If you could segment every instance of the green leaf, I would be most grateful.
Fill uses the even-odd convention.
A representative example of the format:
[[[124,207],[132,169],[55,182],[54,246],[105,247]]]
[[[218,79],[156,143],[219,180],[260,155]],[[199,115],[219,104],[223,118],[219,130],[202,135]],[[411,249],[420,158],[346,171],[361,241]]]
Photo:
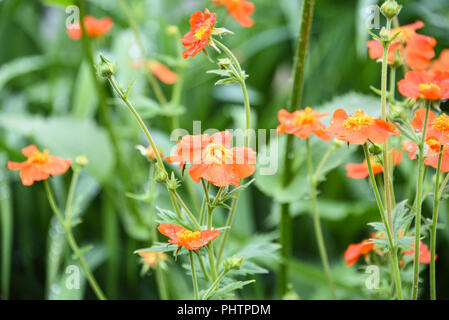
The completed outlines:
[[[210,300],[223,298],[228,296],[236,290],[240,289],[247,285],[252,283],[256,281],[254,280],[250,280],[246,281],[239,281],[233,282],[215,291],[208,299]]]
[[[182,106],[176,106],[169,104],[165,107],[161,107],[157,102],[147,97],[140,96],[131,98],[133,104],[136,109],[139,113],[143,119],[150,119],[159,116],[167,117],[180,116],[185,113],[185,108]],[[119,106],[123,106],[123,102],[118,99],[113,99],[114,103]]]
[[[0,71],[0,92],[6,83],[16,77],[20,76],[46,68],[49,64],[47,59],[43,56],[31,56],[29,57],[24,57],[18,58],[7,63],[1,66]]]
[[[173,244],[160,242],[157,242],[152,245],[152,246],[148,248],[144,248],[140,249],[134,251],[134,255],[135,254],[142,252],[169,252],[176,251],[178,248],[178,246]]]
[[[75,85],[73,96],[73,102],[72,113],[75,118],[80,119],[85,119],[91,117],[95,112],[98,99],[96,91],[95,86],[90,69],[87,63],[84,63],[80,66],[76,80]]]

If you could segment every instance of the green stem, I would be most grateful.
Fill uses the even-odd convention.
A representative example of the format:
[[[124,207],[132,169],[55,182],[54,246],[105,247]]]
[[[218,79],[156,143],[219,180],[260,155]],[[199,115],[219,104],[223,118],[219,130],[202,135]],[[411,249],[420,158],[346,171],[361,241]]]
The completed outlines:
[[[399,300],[403,300],[402,286],[401,281],[399,268],[399,264],[397,254],[397,250],[395,247],[391,231],[388,227],[388,221],[385,215],[385,211],[375,178],[372,167],[369,155],[368,147],[366,143],[363,146],[364,153],[367,164],[372,187],[374,191],[377,205],[383,222],[386,230],[389,243],[392,262],[393,271],[397,294]]]
[[[209,243],[206,247],[208,254],[210,267],[211,275],[212,280],[215,280],[217,276],[215,257],[212,243]]]
[[[426,107],[426,112],[422,135],[421,140],[419,143],[418,176],[416,195],[416,204],[415,231],[415,243],[414,247],[415,251],[414,256],[414,264],[412,300],[416,300],[418,297],[419,275],[419,255],[420,233],[421,220],[422,204],[422,191],[424,179],[424,146],[429,112],[430,106],[430,101]]]
[[[204,262],[201,256],[198,251],[197,249],[196,251],[193,252],[197,255],[203,274],[205,279],[208,280],[209,280],[209,274],[206,269],[205,266]]]
[[[64,222],[64,220],[57,206],[52,193],[48,180],[45,180],[44,183],[48,199],[51,207],[56,217],[65,231],[66,236],[70,246],[74,254],[78,259],[80,264],[84,271],[88,281],[95,293],[99,300],[107,300],[103,292],[96,281],[85,260],[83,255],[76,242],[71,230],[71,222],[69,219],[69,223]]]
[[[209,288],[204,295],[203,294],[202,300],[206,300],[216,289],[222,279],[226,274],[229,270],[225,268],[218,276]]]
[[[442,183],[439,189],[438,194],[439,199],[441,199],[443,193],[446,186],[449,181],[449,173],[447,173],[445,178]]]
[[[3,176],[0,180],[0,187],[3,192],[3,196],[0,200],[0,209],[1,241],[1,294],[0,298],[5,300],[9,299],[11,276],[11,264],[13,236],[13,218],[12,201],[10,187],[8,182],[9,178],[9,174],[6,170],[6,164],[1,156],[0,163],[5,170],[0,172]]]
[[[318,165],[316,171],[315,169],[314,177],[315,181],[318,181],[321,171],[332,153],[336,150],[336,146],[335,145],[331,145],[328,149],[326,153],[323,157]]]
[[[306,57],[312,24],[313,13],[315,0],[303,0],[301,12],[301,20],[297,39],[294,59],[293,64],[293,83],[289,101],[287,105],[287,110],[291,111],[297,108],[300,108],[303,95],[303,90],[304,76]],[[291,228],[290,203],[282,203],[281,208],[280,235],[281,250],[282,260],[280,265],[278,283],[279,289],[282,296],[287,292],[288,278],[288,268],[291,251]],[[286,147],[283,161],[284,169],[282,181],[284,187],[287,186],[292,172],[292,162],[289,155],[293,149],[294,135],[287,135]]]
[[[209,192],[210,184],[208,181],[207,186],[204,186],[204,180],[202,179],[201,178],[202,182],[204,193],[203,201],[201,206],[200,217],[200,224],[203,225],[206,214],[206,210],[208,206],[209,200]]]
[[[69,224],[71,220],[71,216],[72,204],[75,192],[76,187],[78,180],[80,172],[80,168],[76,165],[73,169],[73,174],[69,189],[66,206],[65,211],[65,220],[67,224]]]
[[[440,149],[436,174],[435,189],[434,196],[434,203],[433,212],[431,233],[430,242],[431,251],[430,270],[430,294],[432,300],[436,300],[437,295],[436,294],[436,287],[435,264],[436,240],[437,232],[438,212],[440,199],[439,196],[439,182],[441,169],[441,165],[443,152],[443,144]]]
[[[318,209],[316,183],[316,179],[314,173],[312,158],[312,154],[310,146],[310,139],[306,139],[307,157],[311,194],[313,217],[314,225],[317,242],[321,259],[322,264],[328,281],[331,292],[332,297],[337,300],[334,283],[332,277],[331,270],[329,265],[327,253],[323,237],[319,214]]]
[[[191,250],[189,250],[190,261],[191,265],[192,279],[194,290],[195,296],[195,300],[199,300],[199,295],[198,284],[195,270],[193,254]]]

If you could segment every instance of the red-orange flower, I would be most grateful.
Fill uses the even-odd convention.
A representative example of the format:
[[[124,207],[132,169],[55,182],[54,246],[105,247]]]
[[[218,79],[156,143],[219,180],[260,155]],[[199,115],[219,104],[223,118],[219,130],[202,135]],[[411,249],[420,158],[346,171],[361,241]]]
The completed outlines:
[[[410,71],[406,73],[404,78],[398,82],[398,90],[404,97],[416,99],[423,97],[428,100],[437,100],[449,98],[449,73],[445,72],[437,72],[420,70],[422,71]]]
[[[106,34],[113,26],[114,22],[110,17],[106,17],[98,19],[92,16],[85,16],[83,21],[85,26],[86,34],[91,37],[100,37]],[[81,27],[79,23],[73,23],[67,30],[67,34],[71,39],[75,40],[79,40],[82,36],[82,32]]]
[[[433,71],[442,72],[449,72],[449,49],[444,49],[440,54],[439,58],[434,61],[431,68],[432,68]]]
[[[384,143],[391,135],[400,135],[400,131],[394,125],[383,120],[371,117],[361,110],[357,110],[353,115],[349,116],[347,114],[343,109],[337,109],[334,113],[332,118],[330,121],[330,125],[327,129],[331,134],[335,135],[337,139],[353,144],[360,145],[365,144],[368,140],[376,144]]]
[[[444,145],[449,143],[449,116],[444,113],[438,117],[429,109],[427,124],[426,135],[425,139],[433,138],[437,140],[440,144],[444,144]],[[424,108],[415,111],[415,117],[411,123],[416,132],[422,133],[424,128],[426,109]]]
[[[202,247],[206,245],[211,241],[215,239],[220,235],[220,231],[214,229],[210,229],[198,231],[192,231],[188,230],[183,227],[178,225],[163,223],[159,225],[158,229],[161,233],[169,238],[168,242],[180,246],[182,246],[189,250],[197,250]]]
[[[366,239],[361,242],[356,244],[350,244],[344,254],[344,258],[346,261],[347,266],[351,266],[355,264],[359,259],[362,255],[366,255],[374,249],[375,244],[369,239]]]
[[[426,145],[429,146],[425,156],[424,163],[428,166],[430,166],[436,169],[438,166],[439,154],[441,145],[436,138],[432,137],[426,139]],[[411,141],[404,141],[402,150],[409,152],[409,157],[412,161],[417,158],[417,154],[419,150],[417,144]],[[445,145],[444,144],[440,170],[443,172],[449,172],[449,146]]]
[[[31,185],[36,181],[40,181],[45,180],[51,176],[49,175],[57,175],[65,173],[69,168],[71,163],[71,159],[65,159],[50,155],[48,150],[46,148],[43,153],[39,151],[35,145],[30,145],[22,149],[23,155],[29,159],[23,162],[16,162],[8,161],[8,169],[13,170],[19,170],[22,183],[27,186]]]
[[[150,160],[154,160],[156,156],[154,150],[150,144],[146,149],[144,146],[138,145],[137,148],[141,153],[144,157],[148,157]],[[163,153],[161,149],[159,148],[157,148],[160,156],[161,158],[163,157]]]
[[[431,253],[427,245],[420,241],[419,250],[419,262],[425,264],[430,264]],[[412,255],[412,260],[414,260],[414,253],[415,253],[414,249],[414,245],[413,243],[413,248],[409,251],[407,251],[402,254],[407,255]],[[437,254],[435,254],[435,261],[437,258]]]
[[[254,3],[250,2],[246,0],[211,0],[214,2],[225,6],[230,15],[234,17],[236,21],[244,27],[249,27],[253,26],[254,22],[250,17],[253,13],[255,8]]]
[[[190,31],[186,33],[183,39],[180,40],[185,47],[189,47],[183,52],[183,58],[185,59],[190,56],[192,57],[201,51],[204,50],[209,41],[209,39],[216,21],[216,14],[211,12],[206,8],[204,13],[200,11],[198,11],[192,15],[189,21],[190,25]]]
[[[159,80],[166,84],[173,84],[177,82],[178,76],[175,72],[171,71],[167,66],[157,61],[153,60],[150,60],[145,62],[143,61],[133,61],[132,66],[135,68],[148,68],[148,70],[154,74]]]
[[[404,56],[406,64],[413,70],[422,70],[427,68],[430,64],[432,59],[435,55],[434,48],[437,42],[434,38],[427,36],[415,33],[411,38],[407,45],[405,49]]]
[[[163,252],[156,252],[152,251],[150,252],[138,252],[139,256],[141,256],[143,261],[149,268],[153,268],[154,267],[159,263],[167,259],[167,255]]]
[[[361,163],[349,163],[346,165],[347,175],[349,178],[356,179],[363,179],[369,176],[369,172],[366,159]],[[402,152],[392,148],[390,156],[395,166],[399,165],[402,160],[403,156]],[[374,157],[370,157],[370,160],[373,172],[374,175],[383,172],[383,167]]]
[[[278,135],[280,135],[284,132],[288,134],[293,134],[302,139],[307,139],[313,133],[322,140],[327,141],[331,139],[332,135],[328,133],[325,129],[325,125],[320,122],[320,119],[329,115],[329,113],[320,113],[314,110],[309,107],[306,107],[305,110],[298,110],[291,113],[284,109],[281,109],[278,113],[278,119],[280,124],[277,128]]]
[[[230,185],[239,186],[240,180],[253,174],[255,170],[256,154],[252,149],[244,147],[236,147],[230,148],[232,136],[228,131],[223,131],[210,136],[207,134],[191,136],[193,135],[184,136],[178,143],[178,147],[174,155],[166,158],[168,162],[180,162],[180,168],[187,163],[192,163],[189,169],[189,173],[191,177],[195,182],[199,183],[202,178],[217,186],[221,187]]]

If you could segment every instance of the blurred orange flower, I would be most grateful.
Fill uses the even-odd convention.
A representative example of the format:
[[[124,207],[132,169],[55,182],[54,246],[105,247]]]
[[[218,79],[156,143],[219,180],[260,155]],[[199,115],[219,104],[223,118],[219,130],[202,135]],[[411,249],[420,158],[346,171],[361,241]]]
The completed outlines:
[[[19,170],[22,183],[26,186],[30,186],[36,181],[40,181],[45,180],[51,176],[49,175],[57,175],[65,173],[69,168],[71,163],[71,159],[65,159],[50,155],[48,150],[46,148],[43,153],[39,151],[35,145],[30,145],[22,149],[23,155],[29,159],[23,162],[16,162],[8,161],[8,169],[13,170]]]
[[[365,256],[373,250],[375,245],[370,239],[366,239],[361,242],[356,244],[350,244],[344,254],[344,258],[346,261],[347,266],[351,266],[355,264],[363,254]]]
[[[422,70],[427,68],[430,64],[432,59],[435,55],[434,48],[437,44],[436,40],[432,37],[427,36],[415,33],[411,38],[407,44],[404,54],[405,62],[411,69],[416,70]]]
[[[410,71],[406,73],[404,78],[398,82],[398,90],[404,97],[416,99],[423,97],[428,100],[437,100],[449,98],[449,72],[437,72],[421,70],[419,71]]]
[[[433,71],[442,72],[449,72],[449,49],[444,49],[440,54],[439,58],[434,61],[431,67]]]
[[[240,180],[253,174],[255,170],[256,154],[252,149],[244,147],[236,147],[230,148],[232,136],[228,131],[223,131],[210,136],[207,134],[193,136],[191,135],[184,136],[178,143],[178,147],[174,155],[166,158],[167,162],[180,162],[180,168],[187,163],[193,163],[189,169],[189,173],[192,179],[198,184],[202,178],[219,187],[232,185],[239,186]]]
[[[211,12],[206,8],[204,12],[198,11],[192,15],[189,21],[190,25],[190,31],[180,40],[185,47],[189,47],[183,52],[183,58],[192,57],[201,51],[204,50],[209,41],[209,39],[216,21],[216,14]]]
[[[163,223],[159,225],[158,229],[161,233],[169,238],[168,242],[180,246],[182,246],[189,250],[197,250],[202,247],[206,245],[211,241],[215,239],[220,235],[220,231],[214,229],[210,229],[198,231],[192,231],[188,230],[183,227],[178,225]]]
[[[449,116],[443,113],[438,117],[429,109],[428,117],[426,133],[426,140],[430,138],[436,139],[439,143],[444,145],[449,143]],[[423,132],[426,110],[424,107],[415,111],[415,117],[411,123],[416,132]]]
[[[156,156],[154,150],[151,145],[145,148],[144,146],[138,145],[137,148],[141,153],[144,157],[148,157],[150,160],[154,160]],[[163,153],[161,149],[157,147],[160,157],[163,158]]]
[[[139,256],[141,256],[144,263],[150,268],[152,268],[156,266],[159,262],[167,259],[167,255],[163,252],[157,252],[151,251],[153,252],[138,252]]]
[[[212,0],[212,1],[221,5],[225,6],[229,14],[234,17],[236,21],[244,27],[249,27],[253,26],[254,22],[250,17],[253,13],[255,8],[254,3],[250,2],[246,0]]]
[[[369,176],[369,172],[366,159],[361,163],[348,163],[346,166],[347,173],[347,177],[354,179],[363,179]],[[390,155],[393,162],[395,166],[399,165],[402,160],[403,156],[402,152],[392,148]],[[383,172],[383,167],[374,157],[370,157],[370,160],[374,176],[375,175]]]
[[[302,139],[307,139],[313,133],[322,140],[327,141],[331,139],[332,135],[327,132],[324,124],[320,123],[320,119],[329,115],[329,113],[319,113],[309,107],[306,107],[305,110],[297,110],[291,113],[284,109],[281,109],[278,113],[278,119],[280,124],[277,128],[278,135],[280,135],[284,132],[288,134],[293,134]]]
[[[431,253],[427,245],[420,241],[419,250],[419,262],[425,264],[430,264]],[[414,253],[415,253],[414,249],[414,245],[413,243],[413,248],[409,251],[407,251],[402,254],[407,255],[412,255],[412,260],[414,260]],[[435,261],[437,258],[437,254],[435,254]]]
[[[148,60],[150,61],[133,61],[131,65],[135,68],[148,68],[148,70],[154,74],[159,80],[166,84],[175,84],[178,78],[178,74],[172,71],[165,65],[157,61],[153,60]]]
[[[112,29],[114,22],[110,17],[106,17],[98,19],[92,16],[84,16],[84,25],[86,30],[86,34],[91,37],[100,37],[104,35]],[[82,36],[82,32],[81,27],[79,23],[73,23],[67,30],[67,34],[71,39],[75,40],[79,40]]]
[[[428,166],[430,166],[436,169],[438,166],[439,154],[441,145],[436,138],[432,137],[426,139],[426,145],[429,146],[425,156],[424,163]],[[404,141],[402,150],[409,152],[409,158],[412,160],[416,159],[419,149],[417,144],[411,141]],[[444,145],[440,170],[443,172],[449,172],[449,146]]]
[[[337,139],[352,144],[360,145],[365,144],[368,140],[376,144],[384,143],[391,135],[400,135],[400,131],[394,125],[383,120],[371,117],[361,110],[357,110],[353,115],[349,116],[347,114],[343,109],[337,109],[334,113],[332,118],[330,121],[330,125],[327,129],[331,134],[335,135]]]

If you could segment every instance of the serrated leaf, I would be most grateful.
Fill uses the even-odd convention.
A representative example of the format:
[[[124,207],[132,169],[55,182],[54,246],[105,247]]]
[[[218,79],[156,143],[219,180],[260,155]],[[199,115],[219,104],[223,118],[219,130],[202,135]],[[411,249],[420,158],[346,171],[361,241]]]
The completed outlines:
[[[136,254],[142,252],[169,252],[176,251],[178,248],[178,246],[173,244],[160,242],[157,242],[152,245],[152,246],[148,248],[144,248],[136,250],[132,253]]]
[[[226,296],[231,293],[232,293],[236,290],[240,289],[249,284],[255,282],[255,280],[250,280],[246,281],[237,281],[220,288],[213,293],[208,299],[210,300],[214,299],[218,299]]]

